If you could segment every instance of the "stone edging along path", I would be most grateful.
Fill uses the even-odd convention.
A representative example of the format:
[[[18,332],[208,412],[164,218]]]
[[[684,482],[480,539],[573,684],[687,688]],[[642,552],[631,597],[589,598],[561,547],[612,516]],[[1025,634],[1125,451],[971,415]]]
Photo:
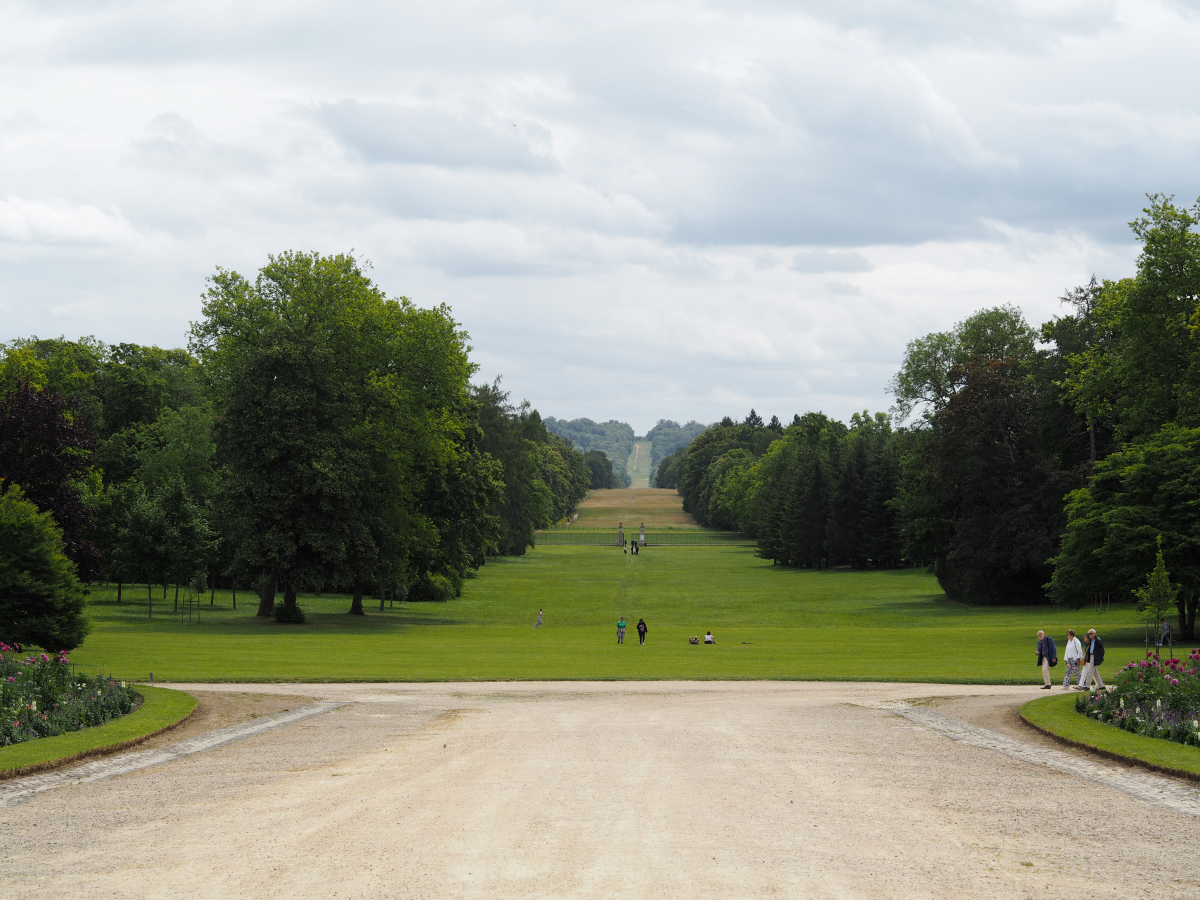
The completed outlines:
[[[1200,790],[1174,779],[1147,772],[1109,766],[1070,753],[1028,744],[1013,738],[900,701],[855,704],[884,710],[907,719],[953,740],[993,750],[1009,756],[1109,786],[1145,801],[1187,815],[1200,817]]]
[[[18,804],[41,792],[65,786],[95,781],[144,769],[210,749],[281,726],[322,714],[344,705],[342,701],[320,701],[316,703],[249,722],[220,729],[158,749],[128,752],[72,767],[43,774],[17,778],[0,783],[0,808]]]

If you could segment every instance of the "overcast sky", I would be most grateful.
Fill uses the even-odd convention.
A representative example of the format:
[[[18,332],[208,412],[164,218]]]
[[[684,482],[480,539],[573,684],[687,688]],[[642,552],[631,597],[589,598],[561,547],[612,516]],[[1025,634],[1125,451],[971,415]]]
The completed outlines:
[[[838,416],[891,405],[885,387],[909,340],[992,304],[1015,302],[1035,325],[1058,312],[1061,292],[1089,278],[1131,275],[1137,253],[1127,226],[1151,191],[1170,193],[1189,206],[1200,193],[1200,3],[919,0],[892,2],[354,2],[132,2],[0,3],[0,340],[33,334],[183,346],[207,276],[219,265],[252,275],[269,253],[287,249],[357,252],[386,292],[425,305],[448,303],[471,335],[481,379],[501,374],[514,399],[528,398],[544,415],[628,420],[640,434],[658,420],[822,411]]]

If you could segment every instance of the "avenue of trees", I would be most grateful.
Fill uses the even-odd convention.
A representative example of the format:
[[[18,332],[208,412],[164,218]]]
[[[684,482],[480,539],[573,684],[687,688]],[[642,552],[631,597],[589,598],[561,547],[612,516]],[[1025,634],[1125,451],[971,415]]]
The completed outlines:
[[[548,430],[572,442],[575,447],[587,455],[593,476],[591,488],[625,488],[631,484],[625,465],[633,449],[635,434],[631,425],[613,420],[599,424],[587,418],[565,420],[548,417],[544,423]],[[607,466],[600,462],[596,454],[602,454],[608,462]]]
[[[34,642],[53,650],[74,648],[84,636],[83,583],[103,578],[117,583],[119,600],[136,583],[151,613],[155,587],[205,591],[217,583],[259,593],[258,614],[299,622],[298,591],[335,589],[353,594],[350,613],[363,614],[363,594],[422,600],[448,600],[490,554],[523,554],[537,530],[571,514],[592,480],[584,455],[549,431],[528,404],[513,406],[498,384],[473,386],[466,336],[445,307],[426,309],[383,295],[351,256],[286,253],[271,258],[253,280],[221,269],[209,281],[200,321],[193,323],[188,351],[59,339],[18,339],[0,347],[0,528],[12,559],[33,559],[46,575],[42,608],[59,608],[57,632],[19,605],[30,595],[0,559],[0,639]],[[23,549],[8,545],[10,535],[22,535]]]
[[[816,412],[766,424],[754,411],[742,422],[725,419],[658,463],[653,483],[678,489],[686,508],[703,525],[741,530],[757,538],[761,556],[792,567],[929,565],[951,598],[977,604],[1055,602],[1079,607],[1100,597],[1128,601],[1144,586],[1161,553],[1183,637],[1192,638],[1200,597],[1200,204],[1188,210],[1157,194],[1132,228],[1142,247],[1135,276],[1117,281],[1093,281],[1066,293],[1064,314],[1033,330],[1012,305],[983,310],[952,328],[911,341],[890,389],[896,399],[893,415],[863,413],[842,424]]]

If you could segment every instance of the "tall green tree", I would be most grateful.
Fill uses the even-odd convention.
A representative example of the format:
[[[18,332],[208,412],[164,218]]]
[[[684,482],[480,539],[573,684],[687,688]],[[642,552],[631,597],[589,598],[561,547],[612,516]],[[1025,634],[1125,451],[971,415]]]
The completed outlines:
[[[70,650],[80,645],[88,633],[89,625],[85,614],[86,592],[77,577],[75,564],[66,556],[61,530],[48,512],[40,512],[36,505],[26,500],[18,485],[0,482],[0,639],[11,643],[34,644],[51,651]]]
[[[192,327],[192,348],[201,361],[213,396],[219,462],[222,467],[222,517],[238,549],[238,569],[255,575],[261,587],[259,615],[271,615],[276,590],[283,590],[285,617],[294,617],[298,590],[347,581],[358,585],[422,577],[408,571],[415,549],[437,542],[437,527],[420,508],[426,474],[452,466],[456,434],[463,429],[471,369],[465,338],[445,309],[417,310],[407,299],[388,300],[352,257],[289,252],[271,257],[252,282],[233,272],[218,269],[205,296],[204,319]]]
[[[1168,424],[1150,437],[1127,446],[1097,462],[1092,482],[1070,493],[1066,507],[1066,524],[1060,552],[1053,558],[1054,572],[1047,589],[1051,601],[1069,606],[1082,606],[1100,595],[1126,599],[1142,584],[1160,549],[1166,565],[1181,585],[1175,601],[1183,638],[1194,638],[1196,613],[1200,608],[1200,429]]]

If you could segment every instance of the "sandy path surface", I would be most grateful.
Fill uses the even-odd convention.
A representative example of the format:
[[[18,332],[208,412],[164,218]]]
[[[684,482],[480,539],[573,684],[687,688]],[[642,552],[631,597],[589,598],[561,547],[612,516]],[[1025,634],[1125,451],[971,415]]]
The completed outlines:
[[[193,685],[194,689],[351,701],[328,713],[149,769],[44,793],[0,812],[0,885],[20,897],[625,898],[947,898],[968,891],[980,897],[1200,897],[1200,817],[1173,812],[1106,786],[947,737],[884,710],[849,704],[938,696],[948,698],[930,708],[992,728],[1018,703],[1040,693],[1029,688],[930,685],[628,682],[591,684]]]

